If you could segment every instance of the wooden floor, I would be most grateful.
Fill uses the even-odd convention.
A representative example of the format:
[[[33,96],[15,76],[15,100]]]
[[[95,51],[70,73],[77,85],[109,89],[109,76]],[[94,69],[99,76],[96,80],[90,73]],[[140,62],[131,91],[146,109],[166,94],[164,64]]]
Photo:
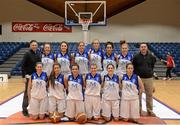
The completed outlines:
[[[178,112],[180,112],[180,80],[162,81],[164,80],[154,80],[154,82],[156,90],[153,96],[162,102],[166,104]],[[13,78],[9,79],[8,83],[0,83],[0,104],[6,100],[11,98],[12,97],[16,95],[24,90],[24,83],[22,78]],[[180,120],[164,120],[166,123],[171,124],[180,124]]]

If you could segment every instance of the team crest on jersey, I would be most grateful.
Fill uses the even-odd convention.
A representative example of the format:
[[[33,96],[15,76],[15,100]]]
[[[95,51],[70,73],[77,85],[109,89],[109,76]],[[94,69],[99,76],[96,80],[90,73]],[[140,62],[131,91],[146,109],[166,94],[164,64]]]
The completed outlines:
[[[94,79],[97,81],[99,81],[99,78],[97,77]]]
[[[78,79],[78,83],[82,82],[80,81],[82,80]]]
[[[61,84],[62,80],[60,77],[58,80]]]
[[[132,79],[132,82],[135,83],[137,81],[134,79]]]
[[[42,76],[42,80],[45,80],[46,79],[45,76]]]
[[[106,77],[106,80],[109,81],[109,79],[110,78]]]

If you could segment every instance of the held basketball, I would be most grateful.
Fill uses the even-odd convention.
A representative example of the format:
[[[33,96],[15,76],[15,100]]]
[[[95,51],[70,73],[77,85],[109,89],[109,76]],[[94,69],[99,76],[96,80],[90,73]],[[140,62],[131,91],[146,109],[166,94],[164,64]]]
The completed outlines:
[[[76,121],[81,124],[83,124],[87,122],[87,117],[85,113],[78,113],[76,117]]]
[[[56,123],[60,122],[60,116],[58,112],[52,112],[54,113],[50,115],[50,119],[52,123]]]

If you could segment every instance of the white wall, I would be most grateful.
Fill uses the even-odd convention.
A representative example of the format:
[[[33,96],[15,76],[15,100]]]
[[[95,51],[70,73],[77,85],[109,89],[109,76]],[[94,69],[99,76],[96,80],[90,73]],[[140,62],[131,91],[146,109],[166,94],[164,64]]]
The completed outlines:
[[[147,0],[147,1],[110,18],[106,27],[91,27],[89,32],[89,36],[90,40],[98,37],[101,41],[105,41],[109,40],[114,41],[118,41],[121,39],[125,39],[128,41],[148,41],[165,42],[167,41],[180,42],[180,0]],[[73,33],[25,33],[11,32],[12,27],[11,25],[12,21],[26,21],[53,22],[63,22],[64,19],[48,11],[25,0],[0,0],[0,24],[2,24],[2,35],[0,35],[0,41],[30,41],[31,39],[35,39],[39,41],[60,41],[64,40],[69,41],[79,41],[83,39],[83,34],[80,27],[73,27]]]

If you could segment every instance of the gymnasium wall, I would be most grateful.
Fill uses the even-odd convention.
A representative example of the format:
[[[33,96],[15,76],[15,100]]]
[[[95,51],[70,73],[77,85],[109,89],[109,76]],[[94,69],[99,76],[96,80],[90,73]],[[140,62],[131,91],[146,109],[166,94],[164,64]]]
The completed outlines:
[[[136,42],[140,41],[163,42],[180,42],[180,0],[147,0],[147,1],[123,12],[108,19],[108,24],[104,27],[91,27],[89,33],[90,42],[93,38],[97,38],[103,41],[111,40],[112,41],[119,41],[120,39],[124,39],[131,42],[136,41]],[[12,32],[12,27],[11,25],[12,21],[28,21],[51,22],[63,22],[64,19],[48,11],[25,0],[0,0],[0,25],[2,25],[2,35],[0,35],[0,41],[30,41],[31,39],[35,39],[39,41],[47,41],[49,42],[66,40],[67,41],[79,41],[83,39],[83,34],[80,27],[73,27],[72,33],[24,33]]]

